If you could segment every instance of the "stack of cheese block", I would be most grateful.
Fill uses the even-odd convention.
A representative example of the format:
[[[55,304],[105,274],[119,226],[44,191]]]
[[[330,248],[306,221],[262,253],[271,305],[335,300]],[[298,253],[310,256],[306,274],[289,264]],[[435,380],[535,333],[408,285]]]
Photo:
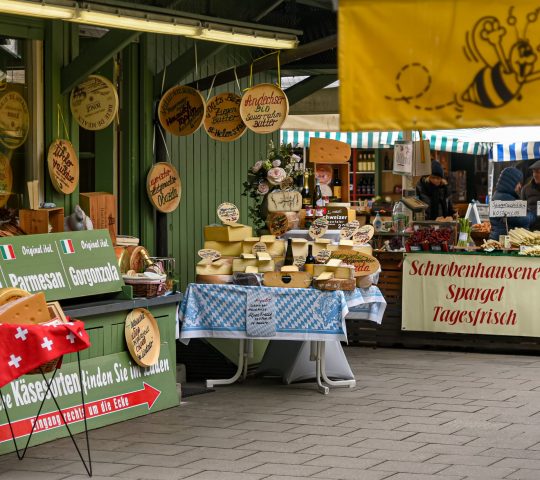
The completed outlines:
[[[359,245],[354,243],[353,240],[341,239],[338,244],[329,244],[327,248],[329,251],[342,250],[349,250],[370,255],[372,255],[373,250],[371,244]]]
[[[331,259],[325,264],[318,264],[314,265],[314,279],[313,283],[314,287],[323,290],[354,290],[356,286],[356,280],[354,276],[354,268],[348,265],[342,264],[342,260],[338,259]]]
[[[239,258],[233,259],[232,268],[233,274],[234,272],[257,273],[271,272],[275,270],[275,263],[270,254],[266,252],[259,252],[255,253],[242,253]]]

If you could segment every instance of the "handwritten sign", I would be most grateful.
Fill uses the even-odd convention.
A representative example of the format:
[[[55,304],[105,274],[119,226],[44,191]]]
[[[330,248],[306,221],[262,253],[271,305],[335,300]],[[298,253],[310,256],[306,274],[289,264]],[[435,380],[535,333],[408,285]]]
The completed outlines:
[[[332,255],[332,252],[328,250],[324,249],[320,250],[316,256],[316,262],[320,264],[324,264],[328,262]]]
[[[397,173],[412,173],[413,147],[412,142],[408,141],[396,141],[394,145],[393,171]]]
[[[527,215],[527,202],[524,200],[507,201],[499,200],[492,200],[489,205],[489,217],[522,217]]]
[[[323,236],[327,232],[328,228],[328,221],[326,217],[321,217],[323,218],[318,218],[314,220],[309,229],[308,233],[310,237],[314,240]]]
[[[153,165],[147,176],[147,193],[151,202],[156,209],[164,213],[169,213],[175,210],[179,205],[181,197],[181,183],[179,174],[172,164],[164,162],[160,162]]]
[[[360,227],[359,222],[356,220],[353,221],[348,223],[341,229],[340,234],[340,238],[344,239],[348,239],[352,237],[356,233],[357,233]]]
[[[331,257],[333,258],[342,260],[342,264],[353,266],[355,271],[355,277],[369,275],[375,273],[380,267],[379,261],[374,257],[370,255],[349,250],[338,250],[333,251]]]
[[[247,130],[245,125],[240,115],[240,109],[241,97],[231,92],[226,92],[214,96],[208,102],[206,108],[206,113],[204,121],[204,127],[208,135],[213,139],[218,141],[227,142],[233,141],[241,137]]]
[[[267,246],[264,242],[258,242],[254,244],[252,248],[252,253],[255,254],[260,253],[264,253],[268,251]]]
[[[97,75],[89,75],[87,79],[76,87],[71,93],[70,100],[70,106],[72,114],[79,125],[85,129],[95,131],[104,129],[112,123],[118,111],[119,105],[118,95],[114,86],[107,78]]]
[[[10,162],[7,156],[1,153],[0,154],[0,207],[3,207],[7,202],[12,192],[13,178],[13,174]]]
[[[160,346],[160,333],[158,325],[154,317],[147,309],[141,308],[136,308],[127,315],[125,325],[125,336],[128,347],[132,357],[138,365],[145,367],[153,366],[159,360]]]
[[[9,149],[15,149],[23,145],[26,140],[29,128],[29,113],[27,104],[22,95],[15,91],[9,91],[0,96],[0,143]]]
[[[209,264],[218,259],[221,258],[221,254],[219,251],[212,249],[202,249],[198,251],[198,256],[202,258],[204,262]]]
[[[75,189],[79,181],[79,164],[76,152],[72,144],[68,140],[58,139],[53,142],[49,148],[47,158],[49,175],[54,188],[59,192],[65,194],[71,194]]]
[[[365,244],[369,242],[373,236],[375,231],[372,225],[367,224],[359,228],[359,230],[353,235],[352,239],[355,244]]]
[[[286,233],[290,229],[289,220],[285,213],[273,213],[268,216],[267,220],[268,228],[271,234],[279,237]]]
[[[276,329],[274,316],[275,306],[275,296],[271,293],[264,293],[255,289],[250,289],[247,293],[246,318],[246,335],[253,337],[271,337],[276,335]]]
[[[281,212],[292,211],[297,212],[301,210],[302,206],[302,197],[299,191],[273,191],[268,194],[268,212]]]
[[[240,114],[244,122],[248,128],[256,133],[263,134],[271,133],[279,129],[287,117],[289,106],[287,97],[283,91],[277,85],[264,83],[254,86],[245,92],[242,98],[240,108]]]
[[[217,211],[217,215],[224,225],[225,224],[232,225],[237,223],[240,217],[240,213],[238,207],[233,204],[228,202],[224,202],[218,206]]]
[[[199,91],[187,86],[175,86],[167,91],[160,100],[158,108],[158,116],[160,123],[166,131],[177,136],[184,136],[192,134],[198,130],[204,121],[206,108],[204,100]]]

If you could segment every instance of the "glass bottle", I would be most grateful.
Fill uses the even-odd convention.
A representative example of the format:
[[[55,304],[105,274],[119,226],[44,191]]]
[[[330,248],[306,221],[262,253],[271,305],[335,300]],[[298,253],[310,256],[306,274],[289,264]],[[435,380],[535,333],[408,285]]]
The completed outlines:
[[[294,257],[292,247],[292,239],[290,238],[288,239],[287,240],[287,244],[285,256],[284,261],[284,265],[293,265],[294,263]]]
[[[306,207],[311,205],[311,193],[309,187],[309,173],[304,173],[304,180],[303,187],[301,191],[302,199],[302,204],[303,208],[307,208]]]
[[[340,178],[339,177],[339,171],[338,169],[334,169],[334,171],[332,183],[332,194],[336,201],[341,201],[342,197],[342,182]]]
[[[393,226],[393,230],[397,233],[402,233],[405,229],[407,225],[408,221],[408,217],[405,205],[400,200],[394,204],[392,215]]]
[[[309,244],[308,247],[308,254],[307,254],[304,266],[305,271],[310,273],[312,276],[314,272],[314,270],[313,266],[316,262],[315,258],[312,253],[312,248],[313,248],[312,244]]]

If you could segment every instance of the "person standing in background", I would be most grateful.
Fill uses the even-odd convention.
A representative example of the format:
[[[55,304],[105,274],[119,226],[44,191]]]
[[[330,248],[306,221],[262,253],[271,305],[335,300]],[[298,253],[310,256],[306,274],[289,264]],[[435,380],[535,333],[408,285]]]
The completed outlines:
[[[444,172],[442,166],[437,160],[433,160],[431,165],[432,174],[421,178],[416,185],[416,194],[418,198],[428,205],[425,215],[426,220],[434,220],[440,217],[444,217],[453,216],[455,212],[452,204],[448,182],[444,178]]]
[[[523,180],[523,175],[521,171],[513,167],[509,167],[502,170],[497,182],[495,191],[490,201],[494,201],[498,200],[505,201],[513,201],[521,199],[519,194]],[[528,229],[530,220],[528,216],[523,217],[490,217],[491,230],[489,239],[498,240],[501,235],[507,235],[509,229],[520,227]]]
[[[540,201],[540,160],[538,160],[529,167],[532,171],[532,177],[528,183],[522,188],[521,195],[521,199],[527,201],[527,209],[529,217],[531,221],[530,230],[540,230],[540,218],[537,214],[537,202]]]

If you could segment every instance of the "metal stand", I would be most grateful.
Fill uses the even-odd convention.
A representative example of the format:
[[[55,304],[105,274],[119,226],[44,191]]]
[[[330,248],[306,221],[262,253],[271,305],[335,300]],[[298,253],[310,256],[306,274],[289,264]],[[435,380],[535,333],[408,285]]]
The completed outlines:
[[[216,385],[229,385],[234,383],[241,378],[245,380],[247,376],[248,364],[247,358],[253,350],[253,340],[239,339],[238,358],[238,365],[237,370],[231,378],[227,379],[223,379],[207,380],[206,384],[207,388],[211,388]]]
[[[346,386],[353,389],[356,385],[356,379],[346,380],[330,380],[326,374],[325,361],[325,350],[326,342],[322,341],[318,342],[319,356],[319,360],[321,365],[320,369],[323,381],[329,385],[335,387]]]
[[[84,389],[81,370],[80,355],[77,350],[78,375],[81,387],[81,400],[83,412],[85,437],[87,446],[88,462],[85,460],[79,447],[59,405],[56,398],[52,393],[51,388],[58,369],[55,369],[49,381],[47,379],[44,373],[40,366],[40,372],[47,386],[37,414],[34,420],[31,431],[28,437],[25,447],[21,453],[18,447],[7,407],[2,393],[0,389],[0,396],[6,415],[18,459],[22,461],[25,456],[33,435],[35,427],[40,416],[48,394],[50,393],[53,401],[59,413],[80,458],[86,471],[88,476],[92,477],[92,464],[89,440],[88,431],[86,410],[84,396]]]

